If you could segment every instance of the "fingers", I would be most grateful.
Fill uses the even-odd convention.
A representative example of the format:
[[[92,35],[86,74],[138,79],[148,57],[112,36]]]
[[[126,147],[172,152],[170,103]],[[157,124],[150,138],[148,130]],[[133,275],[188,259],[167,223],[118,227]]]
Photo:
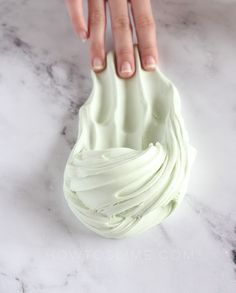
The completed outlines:
[[[94,71],[98,72],[104,69],[105,65],[105,26],[106,22],[105,11],[105,1],[103,0],[89,0],[88,2],[89,14],[89,28],[90,48],[90,52],[91,64]]]
[[[88,37],[87,28],[83,12],[83,5],[82,0],[66,0],[66,2],[70,17],[72,21],[73,26],[75,31],[80,37],[82,41],[85,41],[87,38]]]
[[[155,23],[154,18],[152,12],[150,0],[131,0],[132,13],[133,15],[135,26],[138,41],[138,45],[143,69],[150,71],[155,69],[157,63],[158,57],[156,41],[156,34]]]
[[[75,30],[82,40],[86,40],[90,36],[90,52],[92,68],[96,71],[102,71],[105,67],[105,43],[104,45],[106,20],[105,11],[105,0],[88,0],[89,19],[88,24],[89,25],[88,29],[84,18],[82,0],[66,0],[69,13]],[[128,0],[118,0],[120,1],[109,0],[112,28],[116,55],[117,71],[119,76],[125,78],[131,77],[135,71],[135,67],[131,26],[128,10]],[[150,0],[130,0],[138,41],[138,45],[141,58],[142,66],[145,70],[155,70],[158,59],[156,40],[156,35],[155,22],[152,13]]]
[[[134,60],[133,43],[132,39],[131,26],[128,11],[128,7],[127,0],[123,0],[115,1],[109,0],[110,14],[111,16],[112,30],[114,41],[116,55],[116,59],[118,75],[123,78],[127,78],[133,75],[134,71],[135,71]]]

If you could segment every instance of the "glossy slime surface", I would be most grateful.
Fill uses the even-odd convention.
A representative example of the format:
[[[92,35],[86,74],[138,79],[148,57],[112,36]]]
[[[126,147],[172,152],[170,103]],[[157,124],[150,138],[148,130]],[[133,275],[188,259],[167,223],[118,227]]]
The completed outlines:
[[[189,145],[188,138],[180,111],[180,100],[178,92],[174,85],[157,69],[153,72],[146,72],[142,70],[138,53],[136,48],[136,73],[131,79],[125,80],[119,78],[116,73],[113,52],[108,53],[106,70],[98,74],[92,72],[93,84],[93,90],[87,102],[79,109],[79,130],[78,139],[69,157],[64,174],[64,189],[65,197],[71,209],[81,222],[95,232],[105,237],[118,238],[139,233],[159,223],[165,218],[170,215],[182,199],[186,190],[189,172],[195,153],[194,149]]]

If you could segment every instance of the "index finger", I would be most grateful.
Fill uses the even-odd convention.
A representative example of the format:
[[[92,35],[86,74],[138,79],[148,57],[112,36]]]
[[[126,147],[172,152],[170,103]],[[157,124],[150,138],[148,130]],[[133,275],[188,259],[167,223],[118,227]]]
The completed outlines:
[[[88,38],[87,27],[84,16],[83,9],[83,1],[81,0],[66,0],[66,3],[71,20],[75,31],[80,37],[82,41],[84,41]]]

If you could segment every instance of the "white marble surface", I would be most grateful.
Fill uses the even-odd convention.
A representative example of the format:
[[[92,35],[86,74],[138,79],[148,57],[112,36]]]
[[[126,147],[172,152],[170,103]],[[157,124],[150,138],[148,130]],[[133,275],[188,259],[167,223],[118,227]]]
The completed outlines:
[[[0,0],[0,202],[0,293],[17,293],[128,292],[195,293],[199,292],[216,293],[236,293],[236,189],[235,185],[236,113],[236,1],[197,1],[191,0],[155,1],[155,15],[158,25],[159,53],[163,70],[175,83],[181,92],[183,104],[183,112],[192,142],[199,151],[192,173],[188,193],[182,205],[161,225],[139,236],[123,240],[108,240],[97,236],[85,229],[71,213],[64,200],[62,190],[62,179],[64,166],[77,134],[77,113],[80,106],[87,97],[91,89],[91,83],[88,67],[87,44],[82,44],[74,37],[63,1],[57,0]]]

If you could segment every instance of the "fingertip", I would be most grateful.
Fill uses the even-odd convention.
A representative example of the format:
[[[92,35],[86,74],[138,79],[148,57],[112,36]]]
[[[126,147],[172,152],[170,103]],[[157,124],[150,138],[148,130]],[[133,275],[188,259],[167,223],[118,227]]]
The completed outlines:
[[[83,42],[87,41],[88,37],[88,33],[85,31],[81,31],[78,33],[81,40]]]
[[[105,63],[103,59],[99,57],[94,57],[92,61],[92,68],[94,72],[99,72],[103,71],[105,67]]]
[[[157,63],[156,58],[155,58],[152,56],[147,56],[143,58],[142,57],[142,61],[143,69],[147,71],[154,71],[156,69],[157,65]]]
[[[126,61],[122,62],[122,63],[119,69],[119,76],[122,78],[129,78],[133,75],[134,71],[134,69],[131,63],[127,61]]]

